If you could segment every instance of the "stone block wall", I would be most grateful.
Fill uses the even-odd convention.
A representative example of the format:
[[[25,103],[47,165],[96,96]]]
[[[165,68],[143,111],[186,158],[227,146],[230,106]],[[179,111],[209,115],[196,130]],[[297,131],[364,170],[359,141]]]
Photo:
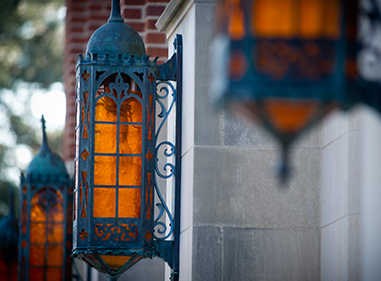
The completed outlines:
[[[280,186],[276,174],[276,165],[280,159],[280,152],[273,139],[259,128],[231,117],[227,112],[218,111],[213,107],[209,93],[210,73],[210,47],[213,36],[214,16],[216,5],[215,1],[171,1],[157,24],[158,29],[166,31],[169,43],[173,42],[176,34],[182,34],[184,43],[183,125],[181,234],[180,265],[180,281],[211,280],[320,280],[320,207],[319,194],[321,186],[321,139],[320,128],[316,129],[297,143],[292,151],[293,176],[287,186]]]

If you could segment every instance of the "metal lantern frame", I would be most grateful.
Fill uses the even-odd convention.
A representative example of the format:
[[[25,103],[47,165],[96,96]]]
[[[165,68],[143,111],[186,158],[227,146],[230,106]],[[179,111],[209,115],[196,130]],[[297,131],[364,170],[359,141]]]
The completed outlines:
[[[254,28],[255,22],[255,0],[226,0],[220,10],[220,32],[217,36],[212,47],[213,66],[217,66],[212,72],[213,77],[212,90],[215,95],[215,101],[217,105],[226,105],[236,107],[248,117],[259,122],[276,137],[283,147],[283,161],[281,171],[281,175],[284,179],[288,173],[287,165],[288,151],[290,145],[300,132],[312,126],[332,109],[339,107],[345,111],[358,103],[365,103],[380,111],[381,107],[381,98],[379,94],[380,83],[368,79],[362,75],[361,70],[357,70],[359,53],[368,47],[357,39],[357,27],[359,16],[359,0],[337,0],[337,24],[338,34],[326,34],[313,36],[293,35],[274,35],[262,34]],[[284,101],[297,103],[307,102],[316,104],[316,111],[307,123],[295,132],[284,132],[275,127],[266,110],[266,102],[270,100]],[[369,26],[381,23],[381,18],[379,6],[374,0],[369,0],[374,9],[379,9],[368,14],[364,11],[362,16],[371,20]],[[235,12],[240,17],[235,18],[231,15]],[[303,1],[289,4],[297,6]],[[300,19],[295,19],[293,24],[298,24]],[[377,32],[368,29],[366,33]],[[238,26],[232,27],[241,19]],[[327,6],[332,4],[324,1]]]
[[[76,142],[74,203],[73,244],[72,256],[79,258],[107,276],[111,280],[116,280],[118,276],[142,259],[156,256],[165,260],[172,269],[172,280],[178,280],[179,268],[180,200],[181,148],[182,59],[182,37],[178,34],[174,43],[175,52],[171,59],[161,65],[156,65],[157,58],[151,62],[148,55],[120,54],[104,54],[90,53],[85,57],[78,55],[76,59],[76,110]],[[116,153],[96,153],[95,148],[95,124],[104,124],[95,120],[96,102],[106,96],[116,102],[118,119],[111,124],[117,127],[118,137],[120,126],[136,125],[142,127],[142,145],[140,154],[142,164],[141,175],[141,185],[133,188],[140,188],[140,214],[135,217],[118,217],[118,197],[115,202],[115,217],[94,217],[94,211],[97,207],[94,197],[94,189],[103,187],[94,183],[95,163],[95,156],[116,156],[116,188],[118,195],[121,188],[119,184],[119,162],[121,157],[138,156],[134,154],[121,154],[116,147]],[[129,98],[138,99],[142,106],[142,121],[137,123],[120,122],[121,106]],[[174,181],[174,207],[172,213],[160,192],[158,178]],[[171,114],[175,116],[175,140],[159,141],[158,137]],[[121,257],[129,257],[121,268],[113,269],[101,258],[106,255]],[[96,94],[99,87],[107,77],[114,77],[113,82],[109,84],[110,92],[103,91]],[[127,76],[137,83],[142,95],[138,96],[131,90],[132,86],[125,81]],[[170,161],[159,167],[158,151],[166,147],[163,156]],[[156,204],[160,213],[154,219],[154,192],[160,201]],[[155,126],[156,114],[160,124]],[[157,104],[161,111],[158,115],[156,110]],[[171,97],[169,103],[162,101]],[[117,136],[117,148],[120,141]]]
[[[20,217],[18,267],[18,280],[23,281],[32,280],[30,278],[31,266],[35,269],[44,271],[45,280],[49,280],[53,278],[57,278],[57,273],[52,272],[57,268],[62,268],[61,280],[71,280],[71,263],[70,252],[72,245],[72,227],[71,223],[73,194],[72,182],[69,177],[65,168],[65,173],[57,173],[56,169],[54,173],[50,173],[52,166],[58,165],[64,168],[63,160],[48,147],[45,130],[45,121],[42,116],[43,136],[43,142],[39,153],[32,161],[28,168],[33,164],[35,169],[31,173],[21,174],[20,191]],[[32,229],[31,224],[38,225],[44,225],[45,243],[31,241]],[[61,228],[63,237],[61,244],[51,240],[49,235],[57,223]],[[31,221],[32,217],[31,213],[38,205],[45,210],[46,220]],[[54,265],[56,261],[52,258],[49,259],[49,253],[57,253],[57,247],[62,247],[62,265]],[[56,221],[52,210],[58,203],[63,212],[63,221]],[[31,258],[32,247],[42,247],[44,248],[43,256],[35,252]],[[37,257],[43,259],[44,265],[31,265],[30,262]],[[33,238],[40,240],[41,236]],[[36,236],[37,232],[32,235]]]

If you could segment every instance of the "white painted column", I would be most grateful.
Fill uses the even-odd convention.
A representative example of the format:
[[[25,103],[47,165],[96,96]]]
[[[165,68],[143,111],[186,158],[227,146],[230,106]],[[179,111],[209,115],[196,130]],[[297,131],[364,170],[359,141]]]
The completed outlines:
[[[365,117],[364,128],[364,161],[363,165],[364,181],[363,189],[364,225],[364,280],[369,281],[378,281],[381,277],[381,118],[380,114],[374,111],[368,111]]]

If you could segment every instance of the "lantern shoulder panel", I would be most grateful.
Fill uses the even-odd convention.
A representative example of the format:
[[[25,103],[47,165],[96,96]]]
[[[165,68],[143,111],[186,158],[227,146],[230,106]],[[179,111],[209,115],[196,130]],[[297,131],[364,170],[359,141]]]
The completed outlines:
[[[122,22],[109,22],[97,29],[92,35],[88,43],[86,53],[86,58],[89,53],[97,53],[98,55],[113,54],[131,54],[139,56],[143,56],[146,52],[145,51],[145,47],[142,39],[138,33],[132,28],[126,24]]]

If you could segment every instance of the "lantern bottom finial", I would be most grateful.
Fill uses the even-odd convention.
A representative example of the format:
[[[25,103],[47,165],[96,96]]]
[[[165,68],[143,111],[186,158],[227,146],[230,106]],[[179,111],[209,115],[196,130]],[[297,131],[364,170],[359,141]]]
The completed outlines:
[[[121,275],[114,276],[106,275],[107,280],[110,281],[117,281],[120,276]]]
[[[284,144],[282,146],[282,157],[279,168],[278,173],[278,175],[280,179],[281,184],[285,185],[287,182],[289,178],[291,169],[290,170],[289,159],[289,146]]]

